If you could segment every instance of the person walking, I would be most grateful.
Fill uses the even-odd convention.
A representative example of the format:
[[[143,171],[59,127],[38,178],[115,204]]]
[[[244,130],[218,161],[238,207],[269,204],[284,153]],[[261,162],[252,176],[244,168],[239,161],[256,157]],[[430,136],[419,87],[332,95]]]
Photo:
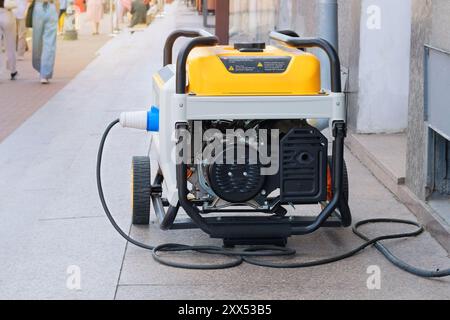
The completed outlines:
[[[59,1],[60,7],[59,13],[58,30],[58,34],[63,34],[64,28],[64,24],[67,8],[67,0],[61,0]]]
[[[146,23],[147,15],[147,11],[149,8],[149,2],[145,0],[134,0],[132,3],[131,11],[130,12],[132,15],[131,23],[130,24],[130,28],[131,28],[139,24],[144,24]]]
[[[10,72],[10,79],[15,80],[18,74],[16,67],[16,24],[15,18],[12,11],[15,7],[8,7],[5,0],[0,0],[0,38],[2,34],[4,39],[6,49],[7,59],[7,68]]]
[[[27,31],[26,24],[25,19],[26,21],[26,16],[28,5],[28,0],[16,0],[17,4],[17,8],[13,11],[16,18],[17,32],[17,60],[23,60],[25,52],[28,50],[28,47],[26,39]]]
[[[120,27],[123,22],[124,11],[125,9],[122,4],[121,0],[115,0],[114,5],[115,5],[114,24],[114,30],[115,32],[119,32],[120,31]]]
[[[56,44],[59,9],[59,0],[34,0],[35,2],[33,13],[33,36],[32,56],[33,68],[40,73],[40,80],[42,84],[48,84],[53,75],[56,51]]]
[[[87,15],[89,20],[94,23],[94,28],[93,35],[99,35],[99,29],[100,21],[102,20],[104,11],[103,6],[103,0],[87,0]]]

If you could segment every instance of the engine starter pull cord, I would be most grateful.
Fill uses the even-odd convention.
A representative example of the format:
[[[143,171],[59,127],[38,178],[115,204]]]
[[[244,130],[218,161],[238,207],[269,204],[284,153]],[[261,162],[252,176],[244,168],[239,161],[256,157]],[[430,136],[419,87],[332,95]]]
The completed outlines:
[[[241,250],[226,249],[218,246],[195,246],[171,243],[154,246],[143,243],[134,239],[120,228],[110,211],[106,201],[102,185],[101,174],[101,169],[104,146],[108,136],[112,128],[119,123],[119,120],[115,120],[108,126],[103,135],[100,144],[97,156],[96,176],[99,196],[104,210],[108,219],[119,234],[127,241],[143,249],[150,250],[155,261],[167,266],[195,270],[210,270],[225,269],[239,266],[244,262],[262,267],[275,268],[305,268],[328,264],[352,257],[366,248],[372,245],[389,260],[392,264],[405,271],[420,277],[429,278],[437,278],[450,276],[450,269],[442,270],[426,270],[415,267],[408,264],[397,257],[380,242],[386,240],[417,237],[425,231],[423,227],[416,222],[407,220],[383,218],[379,219],[370,219],[357,222],[353,227],[353,233],[364,241],[362,245],[346,253],[333,257],[306,262],[291,263],[274,262],[260,259],[266,257],[295,257],[296,249],[271,246],[256,246],[245,248]],[[160,255],[161,252],[169,253],[182,252],[187,252],[185,251],[224,256],[232,260],[224,263],[204,264],[195,264],[179,262],[167,258]],[[371,224],[378,224],[381,223],[391,223],[412,226],[416,227],[416,230],[408,233],[403,233],[384,235],[371,239],[359,230],[361,226]]]

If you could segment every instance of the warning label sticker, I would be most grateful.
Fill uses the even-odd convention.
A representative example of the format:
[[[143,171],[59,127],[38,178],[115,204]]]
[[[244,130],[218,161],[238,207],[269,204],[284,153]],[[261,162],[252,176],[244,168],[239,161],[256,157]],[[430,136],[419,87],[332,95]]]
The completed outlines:
[[[281,73],[285,72],[288,67],[292,57],[252,57],[246,56],[244,57],[222,57],[220,58],[224,65],[229,72],[238,74],[241,73]]]

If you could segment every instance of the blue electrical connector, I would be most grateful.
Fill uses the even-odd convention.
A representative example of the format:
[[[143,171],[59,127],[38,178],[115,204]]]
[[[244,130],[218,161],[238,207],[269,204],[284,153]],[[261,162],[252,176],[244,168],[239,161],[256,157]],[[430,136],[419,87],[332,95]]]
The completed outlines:
[[[152,106],[150,110],[148,111],[147,116],[147,131],[154,132],[159,132],[159,108],[155,107],[157,106]]]

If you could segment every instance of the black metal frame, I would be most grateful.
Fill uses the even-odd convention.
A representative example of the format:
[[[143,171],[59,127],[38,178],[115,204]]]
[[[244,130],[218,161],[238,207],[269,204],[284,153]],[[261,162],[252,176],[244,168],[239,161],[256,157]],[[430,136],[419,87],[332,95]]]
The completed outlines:
[[[182,37],[189,38],[195,38],[202,37],[202,41],[205,47],[206,46],[215,41],[217,41],[217,43],[210,45],[213,46],[217,44],[219,40],[217,37],[206,31],[201,29],[182,29],[174,31],[170,34],[166,41],[164,49],[163,67],[173,63],[172,62],[173,47],[176,40]],[[180,53],[186,50],[185,47]]]
[[[333,144],[332,165],[333,169],[332,186],[333,196],[331,200],[317,217],[283,217],[274,215],[263,217],[221,217],[209,218],[203,217],[196,203],[188,200],[187,175],[187,165],[185,161],[176,166],[176,173],[179,201],[177,206],[169,206],[166,213],[160,193],[152,192],[152,201],[162,229],[184,229],[199,228],[214,238],[221,238],[230,243],[244,243],[276,242],[282,242],[292,235],[302,235],[311,233],[322,227],[347,227],[351,225],[351,212],[342,194],[343,189],[344,142],[347,131],[346,124],[343,120],[333,123]],[[175,41],[181,37],[193,37],[193,39],[184,45],[179,54],[176,69],[176,94],[186,94],[186,66],[188,55],[194,48],[202,46],[214,46],[218,44],[218,38],[205,31],[197,30],[179,30],[172,33],[167,40],[164,50],[164,65],[172,63],[172,51]],[[302,39],[294,31],[286,30],[287,31],[271,32],[270,37],[287,45],[300,49],[316,47],[320,48],[327,53],[331,66],[332,92],[341,92],[340,61],[337,52],[330,43],[323,39],[313,38]],[[190,219],[183,221],[179,220],[175,222],[178,210],[181,206],[185,210]],[[158,174],[152,190],[161,190],[162,175]],[[176,126],[177,132],[188,130],[188,123],[178,123]],[[187,143],[179,133],[177,142],[187,147]],[[336,217],[332,216],[339,209],[340,216]],[[183,147],[179,150],[188,150]]]

